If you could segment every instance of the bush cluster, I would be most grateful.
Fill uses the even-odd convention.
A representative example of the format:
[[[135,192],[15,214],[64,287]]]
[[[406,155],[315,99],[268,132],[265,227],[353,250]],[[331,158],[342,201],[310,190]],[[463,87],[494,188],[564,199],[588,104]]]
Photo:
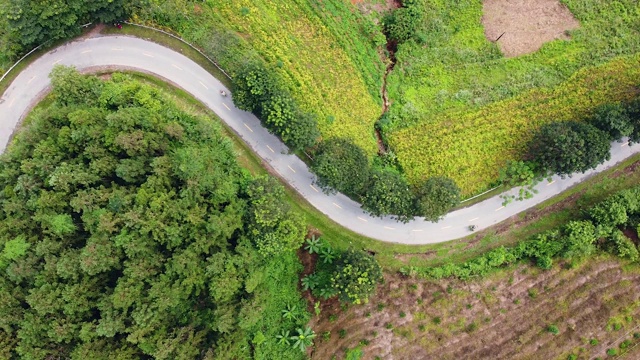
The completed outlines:
[[[314,146],[320,136],[316,121],[312,114],[301,110],[287,89],[273,71],[266,68],[262,63],[252,62],[244,64],[233,78],[233,102],[239,108],[253,113],[261,119],[269,130],[279,136],[285,144],[294,150],[299,150]]]
[[[534,135],[528,146],[528,157],[534,164],[535,169],[540,175],[555,174],[563,176],[578,172],[584,172],[597,166],[610,158],[610,141],[629,136],[631,142],[637,142],[640,137],[640,97],[627,104],[617,103],[605,104],[596,108],[592,116],[584,122],[567,121],[553,122],[542,126]]]
[[[313,273],[304,277],[301,281],[302,286],[304,290],[310,290],[315,297],[326,299],[336,296],[344,303],[360,304],[368,302],[369,296],[375,291],[377,284],[383,281],[381,268],[374,257],[361,250],[352,250],[340,251],[334,250],[324,239],[313,237],[307,240],[305,248],[310,254],[318,254],[319,259]]]
[[[454,277],[465,280],[472,277],[485,275],[494,269],[526,259],[530,260],[543,269],[551,268],[554,258],[560,258],[570,261],[586,257],[599,250],[605,251],[620,257],[636,262],[640,257],[638,249],[632,241],[624,235],[621,229],[637,229],[640,225],[640,187],[623,190],[607,198],[594,206],[584,213],[583,219],[572,221],[559,228],[538,234],[512,247],[500,247],[492,250],[476,258],[460,264],[451,263],[436,267],[428,268],[405,267],[401,269],[401,273],[408,275],[418,275],[438,279],[449,277]]]
[[[375,216],[393,215],[398,221],[407,221],[416,216],[421,216],[428,220],[437,221],[453,207],[459,203],[460,190],[452,180],[444,177],[435,177],[428,179],[418,186],[410,186],[406,179],[394,165],[392,153],[384,155],[379,162],[370,164],[365,152],[348,140],[339,138],[333,138],[322,142],[317,149],[311,168],[317,176],[317,184],[328,192],[339,191],[356,200],[361,202],[363,209]]]

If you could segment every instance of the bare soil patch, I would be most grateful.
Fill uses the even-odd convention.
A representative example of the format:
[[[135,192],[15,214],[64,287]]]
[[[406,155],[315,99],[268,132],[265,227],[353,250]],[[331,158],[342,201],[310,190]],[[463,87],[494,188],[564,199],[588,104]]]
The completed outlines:
[[[573,16],[567,7],[556,0],[484,0],[483,5],[483,15],[482,20],[485,30],[485,35],[489,41],[494,41],[503,34],[498,43],[501,50],[506,57],[513,57],[537,51],[544,43],[558,39],[570,39],[565,31],[578,28],[580,24]]]
[[[311,359],[343,358],[346,349],[362,346],[365,359],[502,359],[565,359],[572,353],[582,359],[605,356],[607,348],[617,348],[624,339],[631,339],[634,346],[639,340],[633,338],[633,333],[640,332],[640,266],[623,264],[616,259],[603,256],[570,268],[565,264],[557,264],[547,272],[528,265],[515,266],[483,279],[466,282],[454,280],[430,281],[407,278],[396,274],[386,274],[385,282],[368,304],[343,310],[336,307],[324,309],[320,319],[314,318],[311,325],[319,334],[330,330],[329,341],[318,337]],[[625,356],[630,359],[640,355],[640,345]],[[554,335],[546,330],[552,324],[558,327],[560,334]],[[591,339],[597,339],[597,345],[590,345]]]

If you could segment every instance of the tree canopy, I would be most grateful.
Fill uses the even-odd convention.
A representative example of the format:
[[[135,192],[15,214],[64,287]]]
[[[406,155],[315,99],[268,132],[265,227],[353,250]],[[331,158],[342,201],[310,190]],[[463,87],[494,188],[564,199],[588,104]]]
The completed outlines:
[[[53,72],[53,104],[33,114],[0,160],[0,340],[3,355],[15,358],[126,359],[136,358],[177,359],[215,358],[220,359],[301,359],[301,351],[277,343],[276,334],[302,327],[309,318],[296,286],[301,267],[294,252],[304,236],[301,218],[286,207],[279,185],[268,179],[253,179],[237,164],[231,144],[213,121],[185,113],[155,88],[117,73],[108,82],[80,75],[69,69],[59,68]],[[280,312],[288,305],[300,309],[294,317],[283,319]]]
[[[575,172],[584,172],[597,166],[610,158],[610,150],[609,135],[589,124],[571,121],[565,122],[552,122],[541,127],[533,137],[529,144],[529,156],[540,165],[543,170],[560,175],[569,175]]]
[[[360,148],[347,139],[339,138],[332,138],[322,142],[319,147],[311,167],[318,179],[317,182],[322,188],[328,191],[336,190],[353,197],[358,198],[364,191],[370,172],[369,162],[366,153]]]
[[[415,190],[416,194],[416,215],[421,216],[430,221],[438,221],[450,210],[460,202],[460,190],[457,186],[454,181],[449,178],[443,177],[434,177],[428,179],[420,186]]]
[[[320,135],[314,116],[300,109],[288,91],[281,83],[273,71],[259,63],[252,62],[244,65],[233,78],[233,102],[239,108],[253,113],[261,119],[269,130],[279,136],[286,145],[295,150],[304,149],[315,145]]]
[[[147,0],[113,0],[109,1],[61,0],[46,1],[36,0],[12,0],[4,8],[0,8],[0,15],[7,18],[9,36],[11,47],[8,52],[17,54],[30,50],[46,41],[64,39],[80,34],[81,30],[80,26],[93,21],[108,23],[118,20],[126,20],[134,9],[143,5]]]
[[[362,207],[371,213],[376,216],[393,215],[398,219],[402,221],[407,221],[413,218],[415,210],[415,197],[404,177],[398,173],[388,170],[373,170],[368,182],[367,189],[363,196]]]

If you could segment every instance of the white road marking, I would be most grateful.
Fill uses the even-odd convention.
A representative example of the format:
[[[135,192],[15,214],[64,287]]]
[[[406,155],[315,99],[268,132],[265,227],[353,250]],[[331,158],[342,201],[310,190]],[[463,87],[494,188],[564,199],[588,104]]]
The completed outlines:
[[[317,190],[313,185],[310,185],[310,186],[314,191],[319,192],[318,188]]]
[[[222,103],[225,108],[227,108],[227,110],[232,110],[224,103]],[[245,125],[246,127],[246,124]]]
[[[288,165],[288,167],[292,172],[296,173],[296,171],[292,168],[290,168],[292,167]]]
[[[630,142],[626,142],[622,144],[621,143],[621,147],[627,146],[629,143]]]
[[[343,208],[339,205],[335,203],[332,204],[341,209]]]
[[[85,50],[81,52],[83,54],[92,52],[92,50]]]
[[[36,77],[37,76],[33,76],[27,83],[28,84],[30,84]]]
[[[384,226],[384,228],[390,230],[394,230],[395,228],[390,227],[386,226]]]
[[[121,48],[113,48],[110,50],[115,51],[123,51],[123,49]]]
[[[275,151],[268,145],[265,146],[273,153],[275,153]]]
[[[421,232],[424,230],[420,229],[413,229],[412,232]]]
[[[493,211],[498,211],[506,207],[504,206],[502,206],[498,208]]]
[[[479,217],[475,217],[477,218],[474,218],[470,220],[469,221],[469,222],[474,221],[478,219],[479,219]]]
[[[445,229],[447,229],[453,227],[451,226],[448,226],[440,228],[444,230]]]
[[[63,59],[60,59],[56,60],[56,61],[51,64],[54,65],[55,65],[61,61]]]
[[[553,184],[554,182],[555,184],[555,180],[550,182],[545,186],[549,186]]]
[[[144,52],[143,51],[143,55],[153,58],[154,56],[151,54]]]
[[[12,107],[13,104],[15,100],[15,98],[11,100],[8,106],[8,107]]]
[[[368,222],[369,221],[363,218],[358,216],[357,218],[362,221],[364,222]]]
[[[205,89],[209,89],[205,84],[200,81],[199,82]]]
[[[245,123],[243,123],[246,128],[253,133],[253,130]]]
[[[172,64],[172,66],[180,70],[181,70],[183,69],[178,66],[174,64]]]

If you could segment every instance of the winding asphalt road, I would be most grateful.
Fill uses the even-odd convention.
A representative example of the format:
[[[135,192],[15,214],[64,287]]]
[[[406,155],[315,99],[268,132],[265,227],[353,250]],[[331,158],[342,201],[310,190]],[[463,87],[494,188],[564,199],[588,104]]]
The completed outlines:
[[[19,74],[0,99],[0,152],[4,151],[11,136],[20,120],[26,115],[37,98],[46,93],[50,84],[48,75],[55,64],[72,65],[81,70],[96,67],[108,67],[132,69],[151,73],[170,81],[187,91],[211,109],[232,128],[256,153],[270,164],[274,170],[315,207],[334,221],[347,228],[372,238],[388,242],[411,244],[424,244],[448,241],[469,235],[468,225],[473,224],[482,229],[498,223],[555,195],[590,176],[611,166],[639,151],[640,147],[631,148],[626,142],[612,143],[611,160],[592,171],[563,179],[555,176],[550,183],[545,181],[537,186],[539,193],[531,199],[502,206],[502,200],[497,196],[466,208],[449,213],[444,219],[437,223],[415,220],[405,224],[399,223],[388,217],[382,218],[371,217],[363,212],[358,204],[341,194],[327,195],[314,185],[314,177],[303,162],[295,156],[287,154],[287,148],[280,140],[261,126],[259,120],[251,114],[234,107],[231,98],[220,96],[219,91],[223,89],[230,93],[219,81],[190,59],[174,51],[152,42],[127,36],[106,36],[71,42],[55,49],[40,57]]]

